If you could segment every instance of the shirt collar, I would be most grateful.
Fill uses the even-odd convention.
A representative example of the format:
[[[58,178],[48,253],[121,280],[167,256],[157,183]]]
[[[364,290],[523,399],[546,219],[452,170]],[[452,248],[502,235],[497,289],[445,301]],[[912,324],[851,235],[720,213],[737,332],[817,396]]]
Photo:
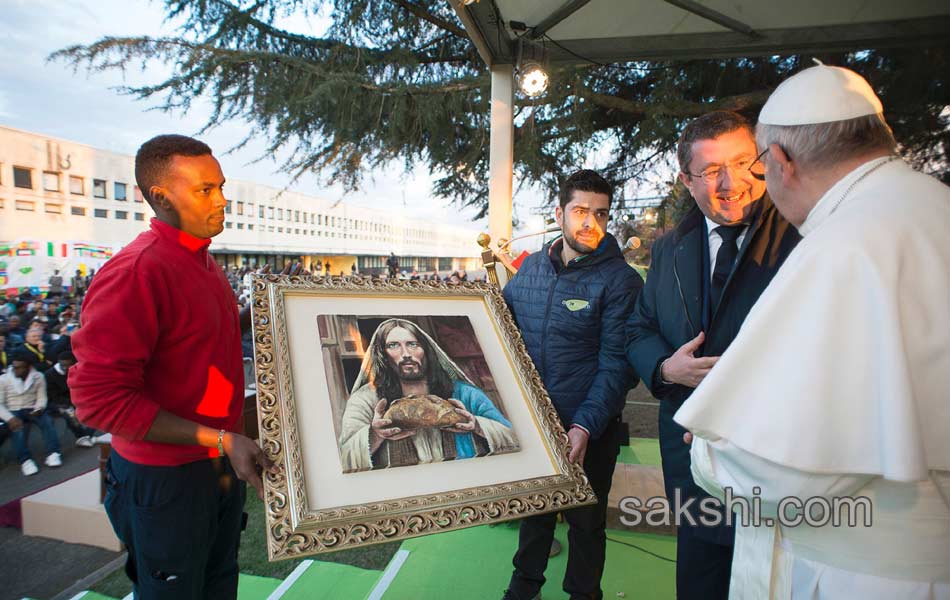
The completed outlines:
[[[800,235],[804,237],[813,231],[828,219],[842,201],[852,185],[871,170],[884,163],[893,159],[890,155],[868,161],[859,166],[843,177],[830,188],[821,198],[811,210],[803,223],[798,229]]]
[[[14,388],[15,393],[21,394],[30,388],[39,373],[32,365],[26,379],[21,379],[15,375],[12,366],[4,375],[8,380],[9,384]]]
[[[208,248],[211,242],[210,238],[204,239],[193,236],[156,218],[151,218],[150,223],[152,231],[169,241],[179,245],[191,252],[196,253],[201,250]]]
[[[704,216],[707,228],[707,235],[712,235],[716,229],[721,225]],[[748,223],[740,223],[744,228],[748,227]],[[717,232],[716,235],[720,235]]]

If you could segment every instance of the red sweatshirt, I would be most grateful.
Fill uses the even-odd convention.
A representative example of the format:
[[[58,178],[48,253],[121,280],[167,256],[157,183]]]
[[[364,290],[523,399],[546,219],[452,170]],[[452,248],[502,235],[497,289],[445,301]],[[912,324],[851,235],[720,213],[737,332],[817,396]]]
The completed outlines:
[[[94,278],[82,306],[81,327],[72,337],[72,349],[79,363],[69,371],[68,382],[80,422],[113,433],[113,447],[127,460],[144,465],[174,466],[218,455],[216,450],[194,445],[180,445],[143,441],[160,408],[184,418],[218,429],[235,430],[243,408],[244,388],[239,316],[235,297],[222,270],[207,251],[210,240],[201,240],[153,218],[149,229],[109,260]]]

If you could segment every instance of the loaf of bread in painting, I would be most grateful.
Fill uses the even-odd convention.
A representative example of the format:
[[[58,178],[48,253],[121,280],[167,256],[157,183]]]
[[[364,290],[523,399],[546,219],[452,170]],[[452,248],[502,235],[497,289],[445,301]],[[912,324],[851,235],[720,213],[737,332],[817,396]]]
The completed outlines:
[[[392,402],[383,417],[392,421],[393,425],[405,429],[413,429],[435,427],[452,427],[465,420],[455,409],[453,405],[443,398],[433,395],[420,395],[412,394]]]

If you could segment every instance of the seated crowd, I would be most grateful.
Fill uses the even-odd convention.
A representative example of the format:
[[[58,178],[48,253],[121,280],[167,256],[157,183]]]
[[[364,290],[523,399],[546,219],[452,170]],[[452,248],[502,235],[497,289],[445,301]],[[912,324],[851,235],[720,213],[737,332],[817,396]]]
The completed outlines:
[[[60,467],[63,461],[60,440],[53,420],[62,418],[75,438],[75,446],[82,448],[92,448],[97,440],[96,431],[83,425],[76,417],[67,380],[68,370],[77,362],[71,350],[71,336],[79,327],[77,308],[82,299],[82,292],[88,284],[84,277],[83,286],[72,286],[69,295],[50,293],[45,299],[25,293],[0,304],[0,446],[10,437],[22,474],[28,477],[38,472],[39,468],[30,451],[28,441],[30,426],[34,425],[40,430],[45,446],[44,464],[49,467]]]

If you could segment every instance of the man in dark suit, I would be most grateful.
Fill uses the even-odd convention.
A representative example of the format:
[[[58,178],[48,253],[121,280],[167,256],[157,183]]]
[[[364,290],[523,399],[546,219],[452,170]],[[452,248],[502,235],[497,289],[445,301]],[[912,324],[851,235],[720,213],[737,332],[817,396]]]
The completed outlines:
[[[752,126],[739,114],[719,110],[697,118],[683,129],[677,148],[681,179],[697,204],[672,231],[655,241],[647,281],[627,325],[626,357],[660,402],[659,431],[666,494],[672,503],[678,491],[682,503],[695,497],[690,512],[698,523],[680,522],[678,528],[677,569],[677,598],[727,599],[732,560],[734,528],[725,524],[709,528],[698,522],[698,503],[708,495],[694,483],[690,473],[689,448],[682,437],[686,431],[672,420],[675,412],[699,384],[737,334],[746,315],[799,240],[798,232],[779,214],[765,192],[764,169],[758,159]]]

